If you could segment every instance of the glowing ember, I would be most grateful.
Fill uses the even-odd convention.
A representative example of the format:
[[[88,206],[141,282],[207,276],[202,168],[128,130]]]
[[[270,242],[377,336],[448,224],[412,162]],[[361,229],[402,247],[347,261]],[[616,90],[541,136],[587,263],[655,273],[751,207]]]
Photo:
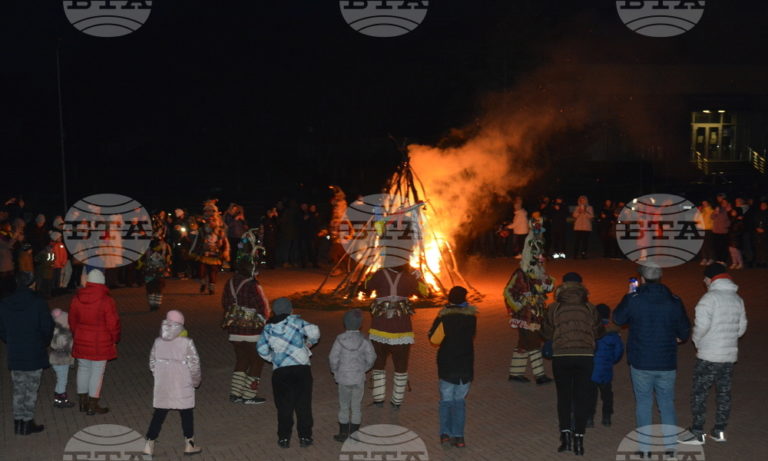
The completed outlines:
[[[372,299],[376,298],[376,292],[374,289],[367,298],[363,291],[359,291],[357,295],[357,300],[362,301],[366,300],[367,299]]]

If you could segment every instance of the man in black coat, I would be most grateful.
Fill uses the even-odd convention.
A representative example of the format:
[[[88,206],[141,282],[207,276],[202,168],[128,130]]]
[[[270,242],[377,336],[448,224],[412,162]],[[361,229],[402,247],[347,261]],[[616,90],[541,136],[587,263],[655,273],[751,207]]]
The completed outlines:
[[[439,383],[441,397],[439,406],[441,443],[452,442],[454,446],[461,448],[465,446],[464,436],[465,414],[465,399],[473,379],[474,351],[473,342],[476,331],[476,308],[466,302],[467,289],[456,285],[449,292],[449,305],[440,311],[429,332],[430,339],[435,343],[442,332],[443,337],[437,356]]]
[[[34,280],[32,274],[20,271],[16,278],[17,287],[15,291],[0,302],[0,339],[7,344],[8,367],[11,372],[13,393],[14,430],[16,435],[26,435],[43,431],[43,426],[34,423],[34,413],[42,370],[49,367],[47,348],[52,339],[54,324],[46,301],[30,289]]]

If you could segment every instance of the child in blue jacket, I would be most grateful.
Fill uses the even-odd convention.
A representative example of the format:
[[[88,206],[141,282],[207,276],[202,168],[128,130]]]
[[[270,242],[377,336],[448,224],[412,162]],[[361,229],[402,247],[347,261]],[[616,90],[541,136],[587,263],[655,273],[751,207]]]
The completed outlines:
[[[591,412],[587,422],[587,427],[594,427],[594,416],[597,406],[598,392],[602,400],[602,424],[607,427],[611,425],[611,416],[613,412],[613,393],[612,389],[613,367],[623,356],[624,346],[617,330],[606,329],[606,334],[596,341],[596,348],[594,356],[594,364],[592,378],[593,388],[591,406]],[[605,304],[598,304],[596,308],[604,325],[610,323],[611,309]]]

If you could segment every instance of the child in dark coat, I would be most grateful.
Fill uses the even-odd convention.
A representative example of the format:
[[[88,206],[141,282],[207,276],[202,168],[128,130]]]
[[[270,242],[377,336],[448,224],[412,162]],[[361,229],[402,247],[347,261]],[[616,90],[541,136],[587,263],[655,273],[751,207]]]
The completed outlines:
[[[611,425],[611,416],[613,412],[613,393],[612,389],[613,367],[623,356],[624,348],[622,340],[617,330],[606,329],[606,334],[596,341],[596,348],[594,356],[594,364],[592,376],[593,390],[590,415],[587,422],[587,427],[594,427],[594,416],[597,406],[598,392],[602,400],[602,424],[607,427]],[[606,325],[610,322],[611,314],[610,308],[605,304],[598,304],[596,308],[601,318],[602,323]]]

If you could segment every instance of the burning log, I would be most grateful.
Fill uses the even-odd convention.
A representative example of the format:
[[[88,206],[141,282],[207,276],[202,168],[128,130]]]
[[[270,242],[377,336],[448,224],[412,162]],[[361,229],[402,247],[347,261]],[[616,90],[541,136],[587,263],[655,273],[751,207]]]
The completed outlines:
[[[397,265],[408,264],[420,273],[421,280],[428,288],[426,298],[436,303],[445,298],[453,285],[464,285],[478,298],[481,294],[469,284],[460,273],[449,235],[444,234],[439,228],[439,212],[429,200],[423,185],[409,162],[405,161],[400,165],[388,182],[385,193],[378,197],[378,203],[351,203],[347,213],[364,210],[357,218],[364,215],[365,219],[344,219],[345,225],[340,226],[340,239],[345,246],[346,253],[335,265],[312,296],[319,294],[333,273],[346,264],[352,266],[330,294],[348,300],[361,300],[370,299],[376,295],[366,292],[365,281],[381,267],[390,267],[394,264],[386,258],[399,258],[402,262]],[[407,248],[395,248],[390,242],[412,239],[412,245]]]

